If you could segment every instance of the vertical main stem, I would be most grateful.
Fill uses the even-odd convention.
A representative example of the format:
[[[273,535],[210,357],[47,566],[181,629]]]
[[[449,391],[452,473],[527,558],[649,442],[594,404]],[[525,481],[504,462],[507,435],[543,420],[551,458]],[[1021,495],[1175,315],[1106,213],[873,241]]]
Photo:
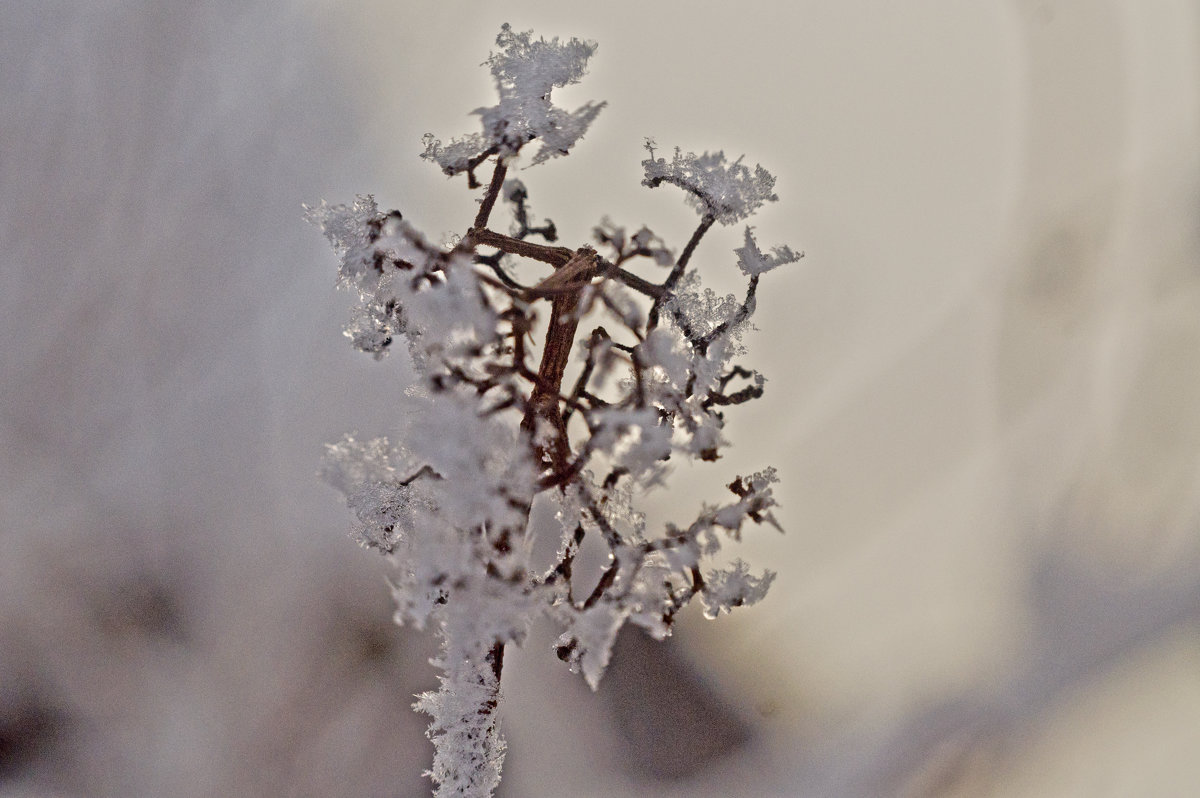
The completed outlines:
[[[570,457],[569,441],[559,405],[561,386],[579,322],[578,316],[579,290],[573,290],[556,295],[552,301],[552,310],[538,374],[538,380],[533,389],[520,427],[530,433],[536,433],[538,419],[543,420],[551,425],[553,438],[535,444],[540,463],[556,472],[567,468]]]

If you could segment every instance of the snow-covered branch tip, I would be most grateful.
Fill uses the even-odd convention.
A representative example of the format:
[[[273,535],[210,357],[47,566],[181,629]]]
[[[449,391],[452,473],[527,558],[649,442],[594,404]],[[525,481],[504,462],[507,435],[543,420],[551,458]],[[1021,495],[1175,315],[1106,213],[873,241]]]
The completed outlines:
[[[742,163],[742,157],[729,164],[723,152],[696,154],[683,152],[676,146],[671,162],[663,158],[655,158],[656,144],[648,138],[644,145],[651,156],[642,162],[645,174],[643,185],[653,188],[665,183],[677,186],[687,192],[689,201],[701,215],[711,217],[723,225],[729,225],[749,217],[765,202],[774,202],[779,199],[773,192],[775,178],[760,165],[756,165],[752,171]]]
[[[567,153],[583,135],[606,103],[587,103],[571,113],[550,103],[553,89],[576,83],[586,74],[587,62],[597,49],[596,43],[573,39],[561,44],[558,38],[533,40],[531,31],[516,33],[506,23],[495,41],[502,51],[492,54],[486,62],[495,78],[499,99],[497,105],[476,109],[473,113],[480,117],[482,132],[457,137],[445,145],[431,134],[426,134],[424,158],[436,162],[448,176],[473,170],[492,154],[502,159],[515,154],[528,142],[540,139],[540,148],[533,158],[534,165]]]
[[[670,634],[678,614],[696,597],[710,618],[764,598],[775,572],[755,573],[739,558],[721,568],[712,565],[727,540],[739,541],[748,524],[777,527],[774,469],[732,480],[724,500],[707,506],[687,525],[649,529],[636,505],[647,489],[669,485],[671,463],[683,459],[716,462],[727,445],[723,413],[763,395],[766,378],[738,362],[763,276],[802,257],[785,245],[763,250],[749,227],[731,262],[747,280],[742,298],[706,290],[693,261],[710,227],[743,220],[775,197],[773,176],[717,153],[683,154],[643,161],[647,186],[677,185],[701,214],[701,222],[678,251],[644,224],[632,233],[606,216],[589,232],[596,245],[561,246],[554,221],[534,217],[528,185],[507,175],[510,167],[534,141],[533,165],[570,152],[604,104],[590,103],[568,112],[551,104],[552,91],[580,80],[597,45],[580,40],[536,39],[504,25],[488,61],[500,100],[477,111],[483,130],[444,144],[428,135],[424,155],[449,175],[466,174],[468,190],[483,192],[476,218],[466,221],[452,245],[435,244],[395,210],[382,211],[370,195],[350,204],[307,207],[306,219],[322,229],[339,259],[337,283],[357,298],[345,334],[356,348],[380,360],[401,342],[416,375],[394,435],[365,438],[350,434],[328,447],[322,476],[346,496],[354,539],[390,558],[399,622],[439,630],[443,643],[441,689],[421,696],[416,708],[433,716],[429,733],[437,748],[432,774],[439,796],[489,796],[498,782],[504,749],[498,717],[505,645],[522,641],[531,622],[542,617],[559,626],[554,652],[594,688],[603,676],[617,632],[630,621],[660,639]],[[598,577],[576,574],[575,558],[589,536],[610,555]],[[494,230],[489,219],[498,207],[512,217],[506,233]],[[491,179],[478,180],[475,171],[487,168]]]

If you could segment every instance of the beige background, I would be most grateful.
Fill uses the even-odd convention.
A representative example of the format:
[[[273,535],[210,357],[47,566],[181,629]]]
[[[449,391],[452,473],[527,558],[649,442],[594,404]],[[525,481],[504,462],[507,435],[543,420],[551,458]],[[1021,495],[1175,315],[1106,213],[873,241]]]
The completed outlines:
[[[713,746],[626,748],[636,672],[594,698],[550,656],[542,629],[506,668],[508,758],[503,795],[1123,796],[1200,794],[1200,536],[1200,269],[1197,141],[1200,127],[1200,9],[1190,2],[739,2],[562,3],[208,2],[177,7],[129,2],[13,4],[0,11],[0,258],[3,391],[0,408],[0,795],[420,795],[429,754],[408,703],[433,682],[428,639],[390,627],[382,563],[341,537],[347,520],[335,494],[313,478],[321,444],[350,428],[386,433],[405,375],[399,358],[379,366],[354,355],[337,336],[347,299],[332,292],[333,263],[318,235],[299,221],[299,203],[372,192],[434,235],[464,226],[472,197],[416,158],[421,133],[467,133],[492,91],[482,62],[501,23],[600,42],[589,76],[561,102],[610,101],[575,154],[524,173],[537,212],[552,216],[573,246],[604,213],[682,244],[694,217],[671,193],[640,188],[641,140],[745,155],[776,173],[781,201],[754,218],[760,241],[806,249],[806,259],[765,284],[750,360],[769,377],[767,397],[734,415],[735,451],[715,467],[678,471],[679,493],[652,497],[654,518],[681,518],[738,470],[780,467],[785,535],[754,534],[743,553],[780,574],[764,604],[714,623],[688,617],[670,649],[707,684],[732,731],[722,737],[705,717],[670,716],[679,739],[714,737]],[[741,231],[727,228],[706,241],[702,262],[715,287],[738,290],[732,255]],[[683,762],[673,780],[644,775],[675,749]]]

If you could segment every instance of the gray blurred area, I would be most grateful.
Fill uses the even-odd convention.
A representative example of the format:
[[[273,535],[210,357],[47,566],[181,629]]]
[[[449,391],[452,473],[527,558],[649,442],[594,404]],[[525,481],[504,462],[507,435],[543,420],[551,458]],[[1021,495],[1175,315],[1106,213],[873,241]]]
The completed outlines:
[[[370,362],[339,337],[349,300],[333,291],[333,255],[300,217],[300,204],[370,192],[434,236],[466,226],[473,197],[416,157],[422,133],[463,134],[492,91],[482,62],[501,23],[600,42],[590,75],[563,102],[610,101],[572,156],[522,173],[536,213],[551,216],[571,247],[605,214],[681,245],[695,219],[677,196],[640,187],[641,140],[741,154],[776,173],[781,200],[754,219],[759,240],[809,253],[763,295],[749,359],[769,377],[765,399],[730,415],[734,451],[714,466],[678,469],[677,492],[650,495],[652,520],[683,520],[735,473],[779,466],[786,536],[758,531],[738,553],[780,574],[763,604],[714,623],[690,614],[665,646],[626,634],[596,697],[552,656],[547,628],[505,658],[506,796],[1101,796],[1200,795],[1200,18],[1194,2],[1069,0],[610,3],[597,7],[521,0],[503,8],[460,2],[46,0],[0,6],[0,797],[424,796],[431,751],[411,696],[435,685],[430,636],[392,625],[386,562],[346,538],[347,512],[315,476],[323,444],[350,430],[386,435],[403,409],[404,360]],[[738,291],[734,228],[708,239],[700,260],[716,288]]]

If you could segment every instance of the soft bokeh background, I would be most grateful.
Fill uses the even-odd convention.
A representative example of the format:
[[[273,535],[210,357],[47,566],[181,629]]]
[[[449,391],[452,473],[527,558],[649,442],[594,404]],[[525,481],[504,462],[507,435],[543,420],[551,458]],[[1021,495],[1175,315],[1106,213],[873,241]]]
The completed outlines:
[[[429,637],[392,627],[383,561],[346,540],[347,513],[315,476],[322,444],[351,429],[383,435],[403,400],[404,362],[375,363],[352,352],[339,335],[348,300],[332,291],[333,260],[319,234],[300,222],[300,203],[372,192],[432,234],[465,228],[473,198],[416,157],[421,133],[466,133],[493,90],[482,62],[501,23],[600,42],[590,75],[561,102],[611,102],[572,156],[523,173],[537,212],[552,216],[573,246],[603,214],[682,243],[695,219],[671,191],[640,188],[641,140],[746,155],[776,173],[781,201],[755,218],[760,241],[806,249],[807,259],[766,283],[750,358],[769,378],[767,397],[733,415],[735,450],[715,467],[678,471],[679,493],[652,496],[653,518],[684,517],[734,472],[779,466],[786,537],[760,531],[745,544],[745,557],[780,573],[765,603],[717,623],[691,614],[665,647],[626,635],[598,697],[554,660],[541,628],[505,668],[506,796],[1097,796],[1200,795],[1200,361],[1200,10],[1194,2],[1079,0],[546,3],[251,1],[46,0],[0,8],[0,796],[418,796],[431,752],[411,695],[434,684]],[[734,228],[711,236],[701,260],[716,287],[737,290]]]

